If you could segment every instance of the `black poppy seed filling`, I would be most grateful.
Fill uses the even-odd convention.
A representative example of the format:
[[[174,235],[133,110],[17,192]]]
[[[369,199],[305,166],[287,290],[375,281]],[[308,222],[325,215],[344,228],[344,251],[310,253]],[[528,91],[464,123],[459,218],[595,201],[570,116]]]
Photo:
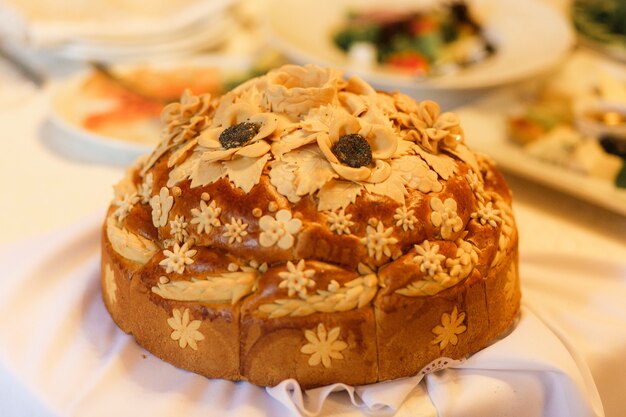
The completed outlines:
[[[257,123],[243,122],[226,128],[219,136],[219,141],[224,149],[228,149],[242,146],[249,142],[260,130],[261,125]]]
[[[333,145],[332,150],[333,154],[337,157],[339,161],[351,167],[356,168],[369,165],[372,160],[372,153],[370,145],[364,137],[358,134],[348,134],[340,137],[338,141]]]

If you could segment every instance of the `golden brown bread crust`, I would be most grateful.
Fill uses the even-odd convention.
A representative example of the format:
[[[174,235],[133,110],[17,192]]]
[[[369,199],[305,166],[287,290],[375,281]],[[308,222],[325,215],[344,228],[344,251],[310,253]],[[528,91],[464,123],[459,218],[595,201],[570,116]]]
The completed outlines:
[[[232,95],[211,102],[183,97],[189,108],[171,109],[167,135],[152,156],[133,167],[119,185],[103,226],[102,249],[102,285],[105,304],[115,322],[151,352],[174,365],[213,378],[244,380],[260,385],[274,385],[287,378],[295,378],[304,389],[336,382],[359,385],[413,375],[437,357],[462,358],[488,345],[510,326],[519,310],[520,296],[517,263],[517,233],[511,209],[511,195],[501,175],[486,157],[473,154],[459,141],[463,134],[453,116],[439,113],[430,102],[418,104],[403,96],[372,92],[356,78],[346,82],[321,69],[290,67],[245,85]],[[220,159],[228,150],[212,147],[211,136],[240,120],[217,123],[227,109],[248,101],[263,110],[260,125],[267,127],[283,116],[286,126],[269,134],[269,143]],[[333,131],[357,123],[379,159],[363,181],[362,173],[338,165],[323,150]],[[290,85],[282,72],[300,77],[327,77],[332,87],[319,96],[300,91],[299,96],[313,96],[308,109],[299,100],[291,110],[280,99],[272,103],[273,79]],[[344,123],[338,128],[319,108],[334,114]],[[278,148],[292,140],[299,145],[285,151]],[[317,137],[307,143],[299,142],[304,133]],[[361,101],[367,108],[348,114]],[[329,108],[321,107],[317,100],[330,100]],[[390,139],[393,151],[383,150]],[[296,194],[296,186],[306,189]]]

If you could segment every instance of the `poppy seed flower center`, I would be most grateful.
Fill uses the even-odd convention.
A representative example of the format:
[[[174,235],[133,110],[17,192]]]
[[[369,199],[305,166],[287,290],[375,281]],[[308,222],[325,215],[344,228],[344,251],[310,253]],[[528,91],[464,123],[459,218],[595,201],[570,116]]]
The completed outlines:
[[[260,130],[260,125],[256,123],[242,122],[227,128],[220,134],[219,141],[224,149],[228,149],[242,146],[249,142]]]
[[[372,151],[368,142],[360,134],[350,134],[341,136],[337,142],[333,145],[332,150],[333,154],[337,157],[339,161],[351,167],[356,168],[369,165],[372,160]]]

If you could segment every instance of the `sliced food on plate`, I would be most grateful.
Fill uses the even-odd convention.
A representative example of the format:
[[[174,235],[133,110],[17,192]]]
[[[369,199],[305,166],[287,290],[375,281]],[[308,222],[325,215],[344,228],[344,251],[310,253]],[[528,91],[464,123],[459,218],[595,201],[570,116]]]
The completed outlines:
[[[527,154],[539,159],[582,174],[607,180],[619,187],[626,188],[626,172],[625,168],[626,150],[626,79],[597,64],[594,71],[587,73],[583,70],[589,66],[580,57],[572,60],[558,74],[537,86],[532,90],[526,90],[517,110],[510,113],[507,118],[509,138],[522,147]],[[568,87],[574,84],[579,86],[576,88]]]
[[[97,142],[106,146],[144,152],[149,152],[159,139],[161,110],[170,102],[178,101],[186,89],[195,94],[209,93],[212,97],[217,97],[234,86],[281,62],[281,57],[273,55],[263,57],[255,63],[238,62],[234,63],[192,62],[188,64],[138,65],[110,66],[94,65],[91,71],[58,84],[53,94],[52,113],[52,121],[65,132],[86,141]]]

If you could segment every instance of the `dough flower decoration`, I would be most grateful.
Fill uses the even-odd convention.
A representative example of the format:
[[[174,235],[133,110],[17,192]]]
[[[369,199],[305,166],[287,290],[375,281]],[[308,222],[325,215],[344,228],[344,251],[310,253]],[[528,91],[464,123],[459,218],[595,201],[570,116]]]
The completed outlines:
[[[497,227],[500,222],[501,224],[502,220],[500,216],[500,210],[495,208],[493,205],[493,202],[490,201],[485,204],[479,201],[477,211],[471,214],[471,218],[475,219],[480,222],[480,224],[484,225],[488,224],[493,227]]]
[[[439,253],[439,245],[435,244],[431,245],[429,241],[425,240],[422,245],[414,245],[417,255],[413,257],[413,262],[420,266],[419,267],[421,272],[427,274],[431,277],[433,277],[442,271],[442,262],[446,260],[445,256]]]
[[[443,314],[441,320],[441,325],[438,325],[432,329],[432,333],[437,336],[432,340],[431,344],[438,344],[441,351],[449,344],[454,345],[458,344],[458,335],[466,331],[467,327],[463,323],[465,319],[465,313],[461,312],[459,315],[456,305],[450,314],[446,313]]]
[[[294,237],[300,230],[302,226],[301,220],[296,218],[292,218],[292,213],[288,210],[282,209],[277,212],[275,218],[271,216],[267,215],[262,216],[259,221],[259,226],[262,231],[259,236],[259,242],[262,247],[270,247],[276,245],[281,249],[285,250],[291,248],[294,243]]]
[[[438,104],[430,100],[426,100],[419,103],[415,112],[409,114],[410,124],[413,129],[404,130],[405,139],[414,141],[427,151],[437,154],[442,148],[455,149],[458,143],[463,142],[463,133],[459,119],[455,114],[450,112],[440,113],[440,108]]]
[[[152,209],[151,213],[152,217],[153,225],[156,227],[162,227],[166,225],[168,220],[169,214],[174,202],[174,198],[169,193],[169,189],[166,187],[162,187],[157,195],[152,196],[149,203]]]
[[[231,216],[230,223],[223,224],[226,229],[222,236],[228,239],[228,244],[231,245],[235,242],[242,243],[244,237],[248,235],[248,231],[246,229],[248,228],[248,224],[243,222],[241,218],[237,219]]]
[[[409,230],[413,230],[415,228],[415,224],[418,223],[418,219],[414,214],[414,209],[408,210],[406,206],[402,206],[397,208],[393,217],[396,222],[396,226],[402,228],[405,232]]]
[[[165,268],[168,274],[172,272],[179,274],[183,273],[186,265],[194,264],[193,256],[197,255],[197,250],[189,248],[191,242],[185,242],[181,247],[178,243],[174,243],[172,250],[166,249],[163,251],[164,259],[159,262],[159,265]]]
[[[193,95],[188,89],[183,92],[180,102],[169,103],[163,110],[161,114],[161,121],[166,126],[164,133],[168,141],[176,144],[195,137],[201,131],[208,126],[208,118],[213,110],[213,105],[210,94],[204,94],[197,96]]]
[[[394,92],[390,97],[396,111],[389,112],[390,119],[395,122],[400,130],[413,127],[410,115],[419,112],[419,104],[412,98],[402,93]]]
[[[169,220],[170,230],[170,234],[176,243],[182,244],[189,236],[189,232],[187,230],[188,223],[184,216],[176,215],[173,220]]]
[[[303,195],[316,194],[318,199],[318,211],[343,209],[355,201],[364,189],[375,194],[387,196],[403,204],[407,192],[402,178],[392,170],[391,163],[396,154],[399,139],[390,125],[375,124],[354,116],[338,106],[331,107],[333,116],[332,120],[321,120],[316,124],[311,118],[307,121],[315,131],[315,143],[309,143],[285,153],[272,163],[270,174],[270,182],[292,202],[297,202]],[[321,127],[328,122],[328,126],[325,130]]]
[[[359,118],[367,123],[392,126],[381,107],[383,95],[378,93],[364,81],[357,76],[352,76],[347,82],[343,90],[337,91],[336,95],[327,95],[328,103],[307,109],[305,114],[300,117],[299,128],[282,136],[280,140],[272,143],[272,153],[276,159],[281,159],[282,155],[292,150],[315,142],[320,134],[329,132],[329,128],[337,112],[343,112]],[[410,144],[412,142],[404,141]]]
[[[437,294],[447,288],[449,288],[471,275],[479,261],[479,251],[471,242],[464,240],[465,235],[456,240],[456,244],[457,248],[454,256],[449,256],[439,253],[440,247],[438,244],[425,240],[422,244],[414,246],[417,255],[412,258],[412,262],[419,267],[420,272],[424,275],[403,288],[396,291],[397,293],[411,297]]]
[[[461,239],[457,239],[457,249],[455,257],[446,259],[446,266],[448,267],[450,276],[454,278],[465,278],[470,275],[478,261],[479,254],[473,245],[468,241]]]
[[[161,120],[165,127],[162,133],[162,140],[147,160],[142,169],[142,176],[154,165],[157,160],[169,150],[178,145],[193,139],[203,130],[207,128],[209,123],[209,119],[214,110],[214,103],[211,99],[210,94],[194,95],[187,89],[183,93],[179,102],[170,103],[161,111]]]
[[[383,255],[390,257],[392,256],[391,245],[395,245],[398,241],[398,239],[391,236],[393,232],[393,227],[385,228],[382,221],[378,221],[376,227],[369,225],[366,227],[367,235],[359,240],[360,242],[366,246],[368,252],[368,256],[373,257],[378,261],[381,261]]]
[[[191,225],[197,225],[197,234],[203,233],[208,234],[213,230],[213,227],[217,227],[221,225],[221,222],[219,216],[222,209],[216,205],[215,199],[208,204],[203,199],[200,203],[200,207],[191,209],[191,213],[193,217],[191,220]]]
[[[343,208],[337,212],[331,211],[328,213],[327,222],[331,231],[332,231],[339,235],[345,234],[347,235],[351,234],[350,227],[354,227],[354,223],[351,219],[353,214],[346,214]]]
[[[449,239],[453,234],[462,230],[463,226],[463,221],[457,213],[457,204],[455,200],[451,198],[447,198],[443,201],[437,197],[435,197],[430,200],[430,208],[433,210],[430,215],[430,220],[433,226],[440,228],[440,234],[445,239]]]
[[[391,128],[386,126],[368,124],[361,121],[356,117],[344,112],[334,119],[329,128],[328,134],[320,134],[317,138],[317,144],[335,172],[343,179],[360,182],[377,183],[385,181],[390,175],[392,170],[388,161],[394,154],[398,145],[398,139]]]
[[[294,65],[287,65],[271,71],[267,74],[265,87],[267,103],[273,111],[287,114],[290,118],[298,118],[313,108],[337,102],[337,92],[347,85],[346,81],[342,77],[342,72],[336,69],[319,67],[315,65],[298,66]]]
[[[177,341],[181,349],[190,346],[193,350],[197,350],[197,342],[205,339],[204,335],[198,330],[201,324],[201,320],[191,320],[188,307],[182,312],[178,309],[173,309],[172,314],[174,315],[167,319],[167,323],[173,331],[170,336],[172,340]]]
[[[305,263],[304,259],[301,259],[296,266],[290,261],[287,262],[287,271],[279,272],[279,276],[282,280],[279,285],[279,288],[286,288],[288,291],[288,296],[290,297],[296,294],[301,298],[306,298],[307,292],[307,288],[315,287],[315,281],[311,278],[316,274],[314,269],[305,269]]]
[[[309,366],[316,366],[321,363],[326,368],[331,368],[331,359],[337,359],[339,360],[344,358],[341,352],[348,347],[347,343],[339,339],[340,333],[340,327],[335,327],[328,331],[322,323],[319,323],[315,332],[307,329],[304,334],[309,343],[302,346],[300,351],[305,354],[311,355],[308,361]]]
[[[225,96],[219,106],[209,128],[201,134],[198,141],[202,152],[202,161],[209,162],[232,159],[238,156],[254,158],[266,154],[270,149],[271,136],[279,126],[279,116],[263,111],[256,103],[240,100],[232,103],[233,97]]]
[[[139,187],[138,194],[140,198],[140,202],[143,204],[148,204],[152,196],[152,192],[154,184],[153,173],[151,172],[146,174],[141,183]]]
[[[465,176],[465,177],[472,191],[479,202],[484,203],[485,201],[485,195],[484,184],[478,174],[471,169]]]
[[[277,139],[289,122],[283,116],[277,115],[264,111],[260,104],[260,96],[256,94],[238,97],[233,92],[222,97],[209,127],[200,134],[196,151],[199,156],[195,169],[191,176],[195,178],[192,186],[204,185],[226,176],[237,186],[248,192],[254,185],[258,183],[265,163],[270,159],[270,142]]]
[[[117,207],[113,213],[113,215],[117,218],[118,222],[122,222],[128,215],[131,211],[135,204],[141,200],[137,193],[130,193],[125,195],[120,199],[114,200],[113,204],[117,206]]]

